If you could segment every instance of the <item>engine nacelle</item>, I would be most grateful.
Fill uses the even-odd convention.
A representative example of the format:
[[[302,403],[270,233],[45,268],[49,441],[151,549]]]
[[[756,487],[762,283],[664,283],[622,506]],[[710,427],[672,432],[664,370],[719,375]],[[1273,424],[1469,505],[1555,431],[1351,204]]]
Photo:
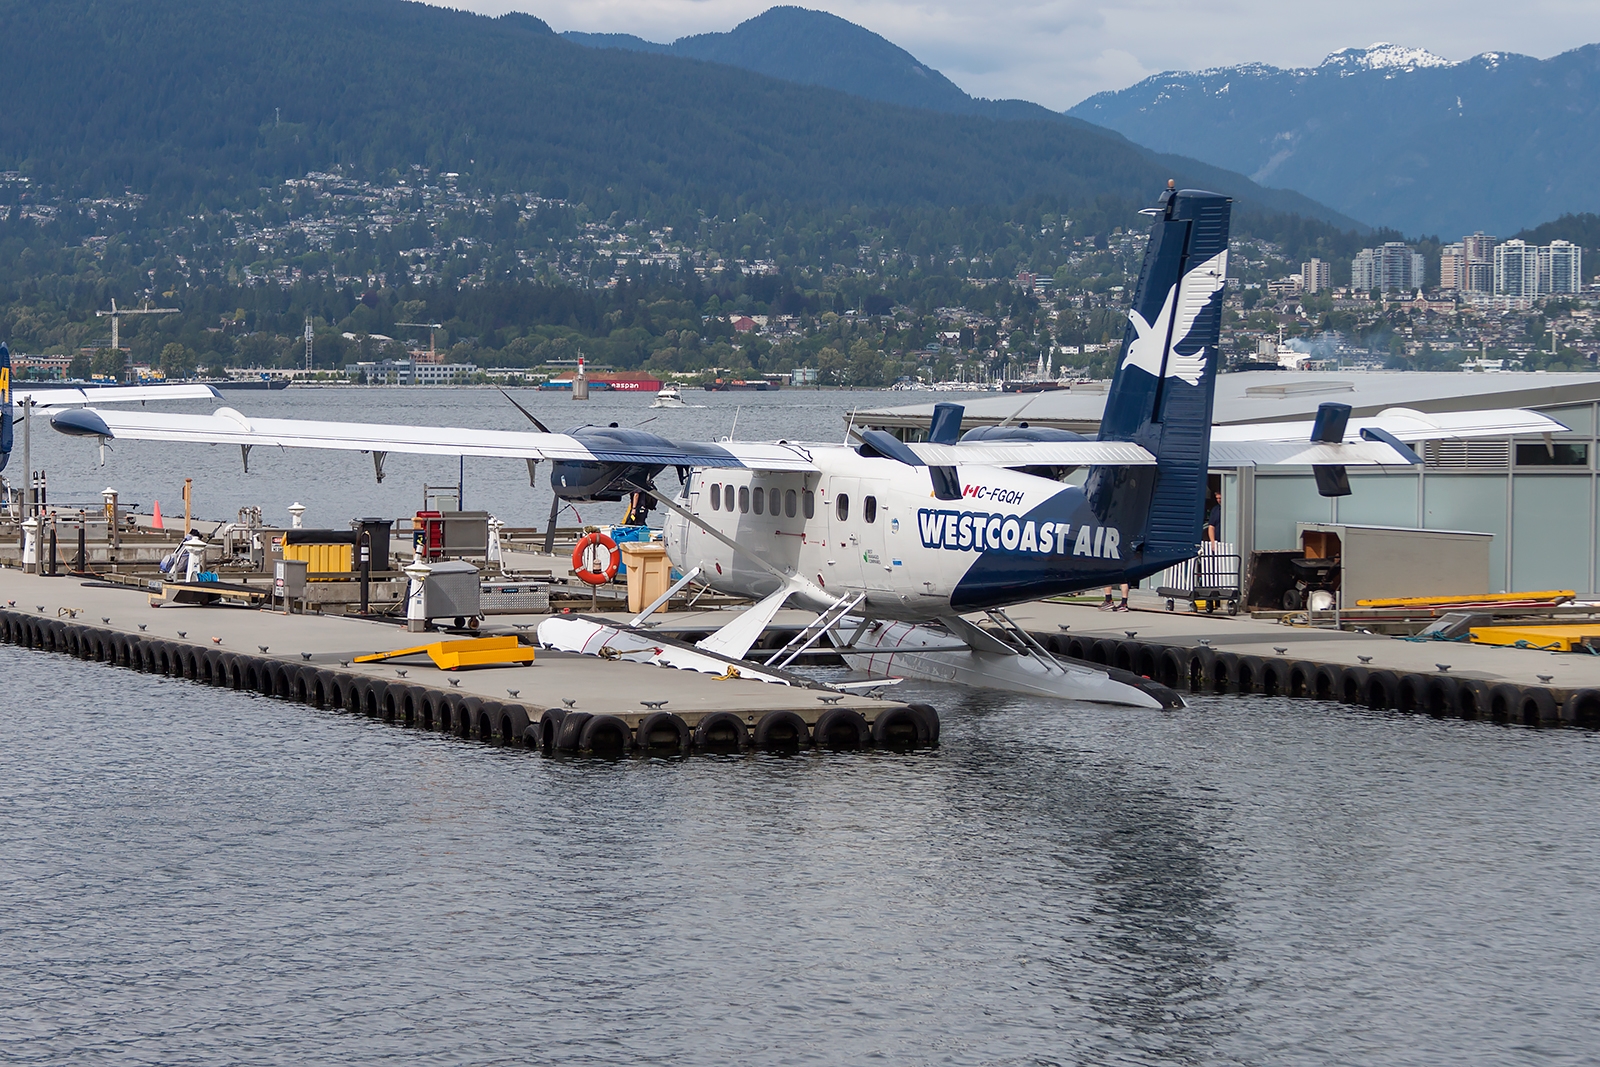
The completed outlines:
[[[1082,435],[1071,431],[1048,427],[1033,427],[1024,422],[1013,426],[985,426],[973,428],[961,436],[961,442],[1077,442],[1089,440]],[[1057,481],[1063,480],[1077,467],[1044,465],[1012,468],[1024,473]]]

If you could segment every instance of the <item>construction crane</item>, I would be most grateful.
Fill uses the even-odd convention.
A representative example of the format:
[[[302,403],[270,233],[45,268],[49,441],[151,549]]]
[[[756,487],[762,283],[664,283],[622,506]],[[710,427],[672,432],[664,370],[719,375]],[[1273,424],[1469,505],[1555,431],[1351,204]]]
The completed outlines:
[[[119,320],[121,316],[132,315],[172,314],[181,313],[181,309],[173,308],[157,308],[119,309],[113,298],[111,311],[97,310],[96,317],[111,317],[112,349],[120,350]],[[131,349],[127,359],[125,374],[125,381],[129,384],[134,384],[134,376]]]
[[[426,328],[430,330],[429,363],[438,363],[435,346],[435,331],[443,328],[442,324],[434,323],[428,323],[397,322],[393,324],[398,327]]]

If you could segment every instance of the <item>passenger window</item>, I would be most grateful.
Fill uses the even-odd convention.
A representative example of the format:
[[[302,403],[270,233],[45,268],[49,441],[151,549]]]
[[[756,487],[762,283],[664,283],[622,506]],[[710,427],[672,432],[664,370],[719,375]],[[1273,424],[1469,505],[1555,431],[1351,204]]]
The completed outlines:
[[[735,505],[735,488],[730,484],[724,486],[723,490],[724,494],[724,508],[730,512],[734,511]]]
[[[753,492],[753,509],[755,514],[760,515],[764,513],[765,507],[766,494],[764,489],[760,487],[756,487]]]
[[[776,517],[781,514],[781,504],[782,492],[776,487],[769,489],[769,509],[771,514]]]
[[[815,512],[815,495],[813,491],[809,490],[803,490],[803,510],[804,516],[807,520],[814,518]]]
[[[836,515],[838,520],[842,522],[847,520],[849,515],[849,499],[847,494],[842,493],[837,495],[836,500]]]
[[[796,517],[797,511],[797,492],[791,489],[786,491],[785,495],[784,508],[785,515],[790,518]]]
[[[868,495],[863,501],[863,517],[865,522],[870,524],[875,522],[877,511],[877,502],[875,496]]]
[[[750,494],[749,487],[745,486],[741,486],[738,491],[739,512],[744,513],[750,512]]]
[[[711,505],[713,510],[720,510],[721,506],[721,484],[713,484],[710,488],[709,496]]]

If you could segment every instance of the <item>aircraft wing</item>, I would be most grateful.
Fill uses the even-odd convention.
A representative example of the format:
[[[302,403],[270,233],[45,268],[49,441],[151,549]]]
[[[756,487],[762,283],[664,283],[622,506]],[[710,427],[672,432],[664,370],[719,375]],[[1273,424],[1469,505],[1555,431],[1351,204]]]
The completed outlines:
[[[141,403],[152,401],[195,399],[221,399],[221,393],[211,385],[193,383],[179,383],[167,385],[87,387],[82,388],[14,389],[13,401],[19,405],[31,400],[36,409],[46,409],[105,403]]]
[[[675,466],[815,471],[809,455],[796,446],[739,442],[678,444],[649,434],[627,442],[603,430],[582,439],[570,434],[248,417],[226,406],[209,415],[138,411],[108,411],[90,407],[66,409],[52,416],[52,426],[65,434],[109,439],[308,448],[370,452],[651,464]]]
[[[1403,407],[1383,409],[1375,416],[1349,419],[1345,433],[1346,441],[1359,440],[1365,430],[1380,430],[1402,441],[1517,436],[1566,432],[1569,428],[1544,414],[1526,409],[1497,409],[1456,412],[1426,413]],[[1310,421],[1215,426],[1212,432],[1213,446],[1220,442],[1307,441],[1315,424]]]

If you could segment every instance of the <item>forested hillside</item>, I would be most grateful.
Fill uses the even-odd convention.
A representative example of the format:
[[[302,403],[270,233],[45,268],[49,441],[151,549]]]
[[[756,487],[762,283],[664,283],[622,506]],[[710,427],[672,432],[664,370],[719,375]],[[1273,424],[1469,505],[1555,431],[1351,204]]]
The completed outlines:
[[[1002,121],[901,107],[693,59],[577,46],[524,14],[495,19],[395,0],[148,0],[67,0],[46,5],[0,0],[10,62],[0,123],[0,332],[17,350],[76,355],[73,374],[115,371],[106,322],[94,310],[148,299],[182,312],[124,324],[134,358],[168,370],[298,362],[304,317],[314,320],[318,366],[399,350],[409,322],[438,321],[453,357],[484,366],[528,367],[581,352],[619,366],[675,371],[832,365],[836,380],[875,383],[932,359],[938,373],[986,373],[1029,364],[1053,344],[1091,345],[1121,332],[1119,308],[1138,265],[1143,208],[1171,177],[1238,196],[1237,234],[1262,241],[1240,270],[1262,278],[1296,268],[1302,255],[1348,255],[1362,238],[1312,203],[1189,160],[1159,157],[1076,121]],[[1075,293],[1072,312],[1049,327],[1021,274]],[[783,318],[762,336],[735,336],[730,313]]]
[[[1172,173],[1117,137],[1079,125],[990,121],[888,107],[824,89],[801,87],[720,65],[647,54],[581,48],[525,14],[493,19],[395,0],[63,0],[47,4],[2,0],[0,22],[7,30],[6,106],[0,110],[0,166],[81,196],[133,191],[209,206],[270,181],[345,164],[372,175],[414,164],[453,171],[480,188],[537,192],[582,201],[601,212],[785,210],[785,205],[1010,203],[1045,195],[1066,206],[1105,196],[1145,199]],[[1310,202],[1270,198],[1244,179],[1197,166],[1194,170],[1247,204],[1319,212]]]

